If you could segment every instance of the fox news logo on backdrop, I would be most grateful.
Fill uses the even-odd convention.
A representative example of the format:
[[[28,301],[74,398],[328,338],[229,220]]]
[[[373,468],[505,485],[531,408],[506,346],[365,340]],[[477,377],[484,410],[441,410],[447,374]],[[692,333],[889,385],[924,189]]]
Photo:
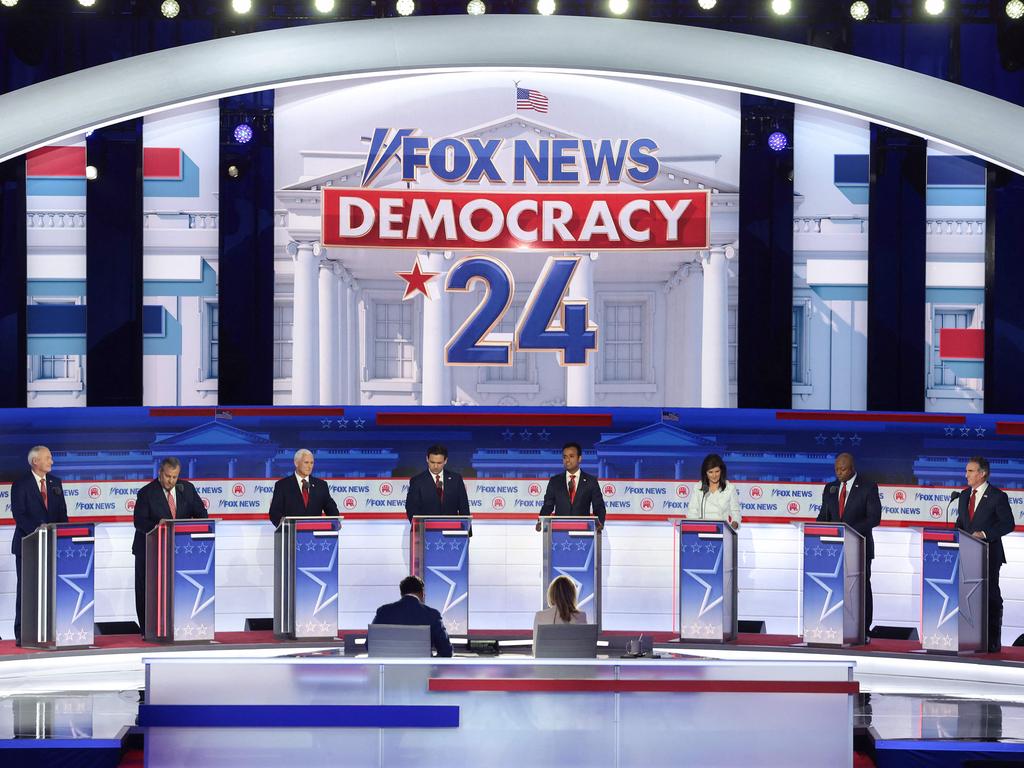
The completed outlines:
[[[503,250],[526,249],[570,250],[579,246],[602,250],[704,249],[709,247],[709,190],[613,191],[597,189],[595,185],[646,185],[657,179],[660,171],[656,142],[649,138],[597,140],[558,138],[512,141],[512,177],[504,178],[495,161],[505,139],[449,138],[434,139],[416,135],[416,129],[377,128],[372,135],[360,189],[326,188],[322,190],[322,242],[326,246]],[[422,191],[411,189],[372,189],[368,188],[391,165],[396,163],[407,186],[418,182],[424,172],[447,184],[490,185],[470,191]],[[580,185],[588,188],[581,192],[489,191],[497,185]]]

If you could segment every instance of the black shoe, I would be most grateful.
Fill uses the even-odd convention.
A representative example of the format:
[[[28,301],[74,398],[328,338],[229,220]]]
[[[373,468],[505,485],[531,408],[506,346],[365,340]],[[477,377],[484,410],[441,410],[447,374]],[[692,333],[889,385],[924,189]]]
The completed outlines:
[[[1001,653],[1001,644],[990,644],[988,648],[988,653],[994,653],[996,654]]]

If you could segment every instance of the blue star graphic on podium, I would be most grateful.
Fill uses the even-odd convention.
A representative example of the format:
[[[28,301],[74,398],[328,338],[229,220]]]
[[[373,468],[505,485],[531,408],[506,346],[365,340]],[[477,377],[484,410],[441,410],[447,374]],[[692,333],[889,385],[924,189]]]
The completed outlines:
[[[549,581],[557,575],[564,575],[571,579],[576,586],[578,594],[577,604],[581,608],[594,600],[595,594],[594,539],[580,537],[580,541],[585,545],[581,548],[576,546],[575,537],[570,538],[570,531],[552,531],[551,536],[551,553]]]
[[[721,570],[722,564],[722,545],[720,541],[716,544],[711,546],[711,552],[705,544],[704,554],[687,556],[686,561],[692,564],[700,563],[706,567],[683,568],[683,573],[700,586],[695,590],[687,583],[682,584],[684,603],[688,597],[700,595],[700,607],[694,616],[699,619],[723,601]],[[701,577],[704,576],[711,576],[710,580]],[[710,566],[705,565],[710,560]],[[688,617],[691,611],[686,611]]]
[[[314,616],[338,599],[337,556],[338,549],[336,541],[334,546],[330,549],[329,558],[326,564],[314,566],[298,567],[298,571],[309,579],[319,590],[314,602],[310,616]],[[314,559],[313,555],[320,554],[318,548],[314,548],[307,556],[303,557],[303,561],[307,561]],[[314,574],[334,574],[329,583]],[[299,591],[301,587],[297,585],[295,590]],[[334,590],[328,595],[329,588]]]
[[[933,632],[957,615],[959,608],[959,592],[957,578],[959,571],[959,556],[956,556],[947,575],[940,577],[933,577],[925,576],[924,581],[933,590],[925,593],[924,600],[925,628]],[[928,568],[928,572],[936,572],[940,569],[936,565]],[[934,624],[928,621],[929,616],[933,618]],[[937,602],[941,597],[941,606],[937,606]],[[926,542],[937,548],[936,543]]]
[[[58,538],[56,575],[58,580],[55,619],[58,644],[82,644],[92,640],[93,611],[95,603],[94,598],[94,551],[91,543],[75,542],[70,538]],[[65,572],[71,569],[79,559],[85,559],[84,567],[81,571],[73,573]],[[78,641],[80,627],[87,627],[88,630],[80,643]],[[62,637],[66,642],[60,643]]]
[[[823,636],[833,636],[827,633],[838,633],[834,636],[842,637],[843,633],[843,616],[840,610],[844,604],[843,549],[839,547],[813,546],[811,555],[805,558],[804,605],[804,636],[817,639]]]

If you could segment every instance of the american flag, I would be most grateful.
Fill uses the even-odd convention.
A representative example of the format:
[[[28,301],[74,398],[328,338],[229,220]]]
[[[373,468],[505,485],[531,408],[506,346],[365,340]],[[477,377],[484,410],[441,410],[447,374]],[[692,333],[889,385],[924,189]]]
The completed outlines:
[[[517,111],[534,111],[546,114],[548,110],[548,98],[537,90],[522,88],[516,86]]]

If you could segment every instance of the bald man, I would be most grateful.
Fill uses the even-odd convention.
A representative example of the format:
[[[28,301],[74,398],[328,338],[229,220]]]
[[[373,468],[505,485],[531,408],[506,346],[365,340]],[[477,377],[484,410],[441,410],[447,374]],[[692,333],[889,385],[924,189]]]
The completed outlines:
[[[326,481],[313,477],[314,455],[307,449],[299,449],[294,456],[295,471],[293,475],[283,478],[275,483],[269,514],[270,519],[276,528],[284,517],[339,516],[339,510],[331,495]]]
[[[873,528],[879,526],[881,519],[881,503],[877,484],[860,477],[857,473],[853,455],[841,452],[835,459],[836,480],[824,486],[820,513],[817,518],[818,522],[841,522],[850,526],[864,537],[866,550],[864,582],[865,586],[865,629],[870,630],[873,616],[873,604],[871,582],[871,563],[874,556]]]

